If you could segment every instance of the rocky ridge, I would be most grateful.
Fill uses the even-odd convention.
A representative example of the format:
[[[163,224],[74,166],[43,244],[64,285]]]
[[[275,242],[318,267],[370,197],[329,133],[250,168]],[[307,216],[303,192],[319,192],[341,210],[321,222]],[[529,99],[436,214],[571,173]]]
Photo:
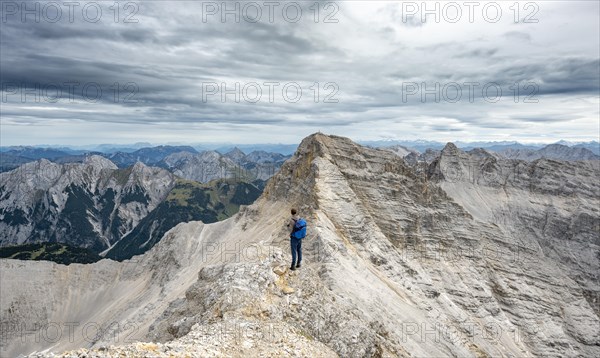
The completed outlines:
[[[0,214],[3,219],[0,225],[0,235],[3,245],[18,244],[43,241],[61,241],[70,236],[70,245],[89,248],[98,252],[110,246],[124,235],[161,202],[175,183],[175,177],[164,169],[148,167],[141,163],[127,169],[119,169],[108,159],[96,155],[87,157],[83,163],[57,164],[44,159],[28,163],[10,172],[0,173]]]
[[[598,168],[590,164],[575,165],[544,160],[529,164],[464,153],[451,144],[420,174],[392,152],[364,148],[344,138],[314,134],[303,141],[296,153],[268,183],[261,198],[230,219],[210,225],[194,222],[175,226],[150,252],[118,264],[105,259],[95,264],[63,266],[36,262],[19,263],[12,260],[0,260],[3,288],[0,312],[3,322],[34,327],[50,322],[118,322],[122,334],[127,323],[137,325],[135,339],[152,343],[114,342],[114,334],[91,341],[82,338],[23,346],[17,329],[2,348],[13,353],[47,349],[57,352],[86,346],[85,354],[99,354],[100,350],[117,354],[143,355],[150,350],[164,355],[194,349],[218,356],[286,354],[294,356],[341,356],[345,357],[474,356],[599,356],[600,350],[597,274],[599,267],[597,231],[598,215]],[[297,206],[310,223],[302,269],[291,273],[284,268],[289,259],[284,223],[290,206]],[[275,335],[243,335],[256,325],[260,331],[272,325],[291,332],[280,339]],[[510,181],[504,177],[507,168],[521,168],[526,174]],[[50,303],[25,294],[38,291],[40,297],[58,297]],[[242,338],[234,345],[226,331]],[[37,277],[26,282],[22,277]],[[112,342],[124,347],[109,347]]]
[[[568,161],[584,161],[593,160],[597,161],[600,160],[600,156],[596,154],[589,149],[582,147],[571,147],[556,143],[555,144],[551,144],[537,150],[527,149],[508,149],[500,151],[499,154],[506,158],[513,159],[519,159],[529,161],[540,159],[546,159]]]

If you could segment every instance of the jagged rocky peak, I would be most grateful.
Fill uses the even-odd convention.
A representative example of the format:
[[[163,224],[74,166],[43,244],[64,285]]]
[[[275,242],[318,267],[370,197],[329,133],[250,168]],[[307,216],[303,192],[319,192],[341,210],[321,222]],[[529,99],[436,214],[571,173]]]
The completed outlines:
[[[403,159],[409,164],[413,166],[424,166],[431,163],[439,157],[441,152],[440,150],[435,150],[428,148],[425,152],[420,154],[416,152],[412,152],[406,155]]]
[[[463,152],[453,143],[452,142],[448,142],[442,150],[441,153],[443,155],[449,155],[447,156],[457,155]]]
[[[489,152],[483,148],[475,148],[473,149],[468,151],[467,153],[474,156],[481,158],[484,158],[495,157],[497,156]]]
[[[528,161],[532,161],[543,158],[555,160],[568,161],[596,161],[600,160],[600,156],[588,149],[583,147],[570,147],[562,144],[555,143],[546,146],[540,149],[513,149],[511,148],[500,151],[499,154],[506,158],[525,160]]]
[[[136,178],[149,179],[161,177],[172,177],[173,175],[168,171],[162,168],[150,166],[147,165],[142,162],[138,161],[132,166],[131,171],[131,177]]]
[[[178,162],[181,161],[186,160],[190,160],[198,154],[186,151],[181,151],[183,152],[177,152],[169,155],[164,158],[163,161],[165,163],[169,166],[173,165]]]
[[[142,162],[138,160],[132,167],[127,181],[128,185],[139,185],[151,175],[158,171],[167,171],[165,170],[152,167],[149,167]]]
[[[129,231],[164,199],[175,183],[175,176],[164,169],[148,167],[139,162],[131,168],[119,169],[109,160],[101,156],[93,155],[85,158],[83,163],[56,164],[45,160],[29,163],[10,172],[0,174],[0,187],[3,195],[0,204],[0,215],[4,215],[0,227],[0,246],[38,242],[56,241],[100,251],[121,238],[124,233]]]
[[[330,158],[333,152],[338,148],[344,150],[352,148],[353,144],[349,139],[335,136],[330,136],[319,133],[315,133],[307,137],[301,142],[293,156],[283,164],[279,172],[269,182],[264,191],[263,196],[271,200],[279,201],[284,200],[295,204],[299,204],[303,201],[308,202],[312,204],[316,203],[313,190],[315,179],[318,175],[318,168],[315,158]]]
[[[167,233],[153,249],[129,262],[117,263],[105,260],[78,270],[34,262],[17,263],[13,260],[0,260],[4,286],[0,293],[0,311],[2,322],[24,321],[28,327],[41,327],[49,322],[96,322],[102,327],[118,321],[121,338],[133,322],[138,329],[133,338],[147,342],[109,349],[111,353],[135,356],[168,355],[167,350],[193,356],[276,356],[413,357],[417,356],[456,357],[504,356],[514,357],[600,356],[598,297],[598,173],[585,165],[542,161],[532,171],[545,174],[530,181],[530,170],[513,185],[499,187],[476,185],[468,178],[471,160],[458,163],[466,180],[436,182],[417,176],[395,153],[363,147],[344,138],[316,133],[303,140],[295,154],[270,181],[261,199],[228,220],[206,225],[199,222],[182,223]],[[26,342],[15,334],[0,342],[9,356],[49,349],[53,351],[114,344],[109,336],[93,342],[64,335],[60,342]],[[310,224],[301,268],[293,272],[286,270],[290,260],[287,221],[290,206],[298,206]],[[239,345],[222,340],[220,328],[233,327],[257,327],[257,333]],[[306,338],[298,348],[298,335],[277,336],[276,348],[256,337],[266,329],[290,327]],[[588,189],[573,195],[563,195],[574,184]],[[80,297],[120,297],[116,300],[87,300]],[[551,190],[537,190],[535,186],[552,186]],[[498,178],[483,176],[484,181]],[[151,346],[155,353],[143,349]]]
[[[431,162],[427,170],[427,176],[434,181],[447,181],[451,182],[460,181],[464,181],[469,179],[465,174],[470,173],[470,167],[481,158],[480,156],[463,151],[454,144],[450,142],[448,142],[438,155]],[[485,156],[484,158],[494,158]]]
[[[146,189],[155,202],[161,201],[168,192],[175,184],[176,178],[174,174],[164,169],[156,167],[150,167],[139,161],[134,164],[131,170],[131,174],[129,175],[127,187],[133,187],[137,186]]]
[[[334,155],[342,153],[346,156],[353,153],[355,154],[361,151],[376,151],[382,154],[385,152],[374,149],[361,146],[355,143],[348,138],[339,136],[322,134],[323,133],[315,133],[307,137],[302,141],[293,157],[300,159],[304,157],[304,160],[311,159],[317,157],[330,157]],[[387,157],[391,158],[393,156],[389,155]]]
[[[376,180],[379,175],[397,174],[410,176],[415,179],[414,173],[402,159],[392,152],[387,150],[370,148],[362,146],[345,137],[316,133],[307,137],[301,142],[293,156],[283,164],[279,173],[272,178],[265,189],[263,196],[273,201],[282,201],[314,208],[318,207],[320,201],[318,190],[315,189],[317,180],[327,178],[327,172],[334,166],[342,177],[361,177],[366,176]]]
[[[118,168],[113,162],[106,158],[102,156],[98,155],[90,155],[85,157],[83,164],[93,166],[100,169],[118,169]]]
[[[20,170],[15,170],[14,173],[21,174],[27,173],[28,174],[35,174],[36,169],[52,167],[59,165],[57,164],[44,158],[36,161],[32,161],[24,164],[19,168],[16,168]]]
[[[263,163],[272,163],[281,162],[285,160],[288,156],[279,153],[269,152],[262,150],[255,150],[246,155],[245,159],[250,162]]]
[[[132,167],[132,173],[143,173],[150,168],[142,162],[141,161],[137,161]]]
[[[50,166],[54,164],[53,162],[47,159],[43,158],[37,161],[39,166]],[[31,163],[35,163],[37,162],[33,162]],[[28,164],[30,163],[25,163]]]
[[[204,161],[215,161],[219,160],[222,156],[221,154],[216,151],[212,150],[208,150],[210,151],[204,151],[198,154],[198,158],[199,158]]]
[[[241,150],[237,147],[234,147],[234,148],[225,154],[225,156],[229,158],[235,162],[241,162],[246,156],[246,154]]]
[[[409,155],[417,156],[421,153],[413,149],[400,145],[394,145],[392,146],[384,147],[380,147],[380,149],[382,149],[394,152],[397,155],[403,158]]]

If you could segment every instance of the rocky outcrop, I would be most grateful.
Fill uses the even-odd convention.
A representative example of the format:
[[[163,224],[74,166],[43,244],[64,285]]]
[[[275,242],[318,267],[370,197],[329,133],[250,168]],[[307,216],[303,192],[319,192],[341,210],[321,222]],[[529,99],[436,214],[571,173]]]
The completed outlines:
[[[224,156],[230,159],[234,162],[236,163],[240,163],[245,159],[246,155],[244,152],[239,149],[239,148],[236,147],[224,154]]]
[[[153,147],[149,147],[141,148],[132,152],[124,152],[120,151],[102,154],[116,164],[119,168],[126,168],[138,162],[141,162],[149,166],[156,166],[166,157],[172,154],[181,152],[198,153],[195,149],[189,146],[157,146]]]
[[[221,178],[232,178],[235,176],[237,167],[235,162],[215,151],[206,151],[196,154],[188,152],[181,152],[172,154],[166,157],[163,161],[163,166],[168,169],[176,175],[183,178],[204,183]]]
[[[101,351],[138,354],[152,350],[158,356],[192,349],[214,356],[263,355],[373,357],[447,356],[466,357],[497,356],[600,356],[599,316],[597,305],[598,242],[593,236],[598,220],[598,167],[541,160],[532,164],[464,153],[450,143],[423,173],[419,173],[392,152],[362,147],[345,138],[315,134],[305,139],[295,154],[269,182],[261,198],[230,219],[210,225],[192,222],[174,227],[150,252],[121,263],[105,260],[86,266],[0,260],[2,285],[1,318],[13,326],[2,348],[10,354],[46,349],[58,352],[81,347],[92,348],[91,356]],[[73,339],[23,344],[18,323],[24,323],[32,336],[55,321],[100,324],[117,323],[111,333],[87,341],[78,328]],[[302,268],[291,273],[284,268],[289,261],[286,222],[290,206],[296,206],[309,223]],[[506,182],[504,171],[507,167],[524,169],[525,176]],[[133,343],[114,339],[130,332],[131,325],[137,329],[127,338],[148,343]]]
[[[416,152],[412,152],[403,157],[406,162],[412,165],[419,163],[424,163],[429,164],[434,160],[440,155],[440,151],[438,150],[427,149],[425,152],[420,154]]]
[[[87,157],[83,163],[56,164],[44,159],[26,164],[10,172],[0,173],[0,242],[1,246],[50,241],[67,243],[73,246],[89,248],[97,252],[108,248],[133,228],[164,199],[175,183],[175,177],[166,170],[146,166],[139,162],[127,169],[119,169],[108,159],[96,155]]]
[[[543,148],[537,150],[527,149],[507,149],[499,152],[499,154],[506,158],[513,159],[519,159],[529,161],[533,161],[539,159],[546,159],[568,161],[575,161],[600,160],[600,156],[596,154],[587,148],[574,146],[572,147],[556,143],[548,145]]]
[[[198,154],[186,152],[175,153],[165,158],[160,165],[172,171],[176,175],[186,179],[202,182],[207,182],[221,178],[228,178],[250,180],[267,180],[273,176],[279,169],[285,160],[290,157],[281,154],[262,151],[254,151],[246,155],[240,150],[236,148],[223,155],[215,151],[205,151]]]
[[[421,153],[413,149],[400,145],[395,145],[393,146],[382,147],[378,148],[381,149],[390,151],[403,158],[410,154],[417,156]]]
[[[477,220],[493,224],[501,229],[520,250],[533,252],[560,267],[562,271],[579,286],[581,294],[595,312],[599,313],[599,303],[600,241],[599,243],[600,221],[598,202],[600,187],[594,179],[599,173],[599,163],[582,161],[570,162],[541,159],[531,162],[498,159],[473,155],[452,149],[444,150],[440,158],[431,166],[431,174],[440,181],[441,186],[449,196],[463,207]],[[520,267],[538,273],[537,260]]]
[[[196,220],[206,223],[212,223],[229,217],[235,214],[241,205],[248,205],[254,202],[262,192],[262,188],[248,182],[219,179],[208,184],[204,184],[178,179],[176,184],[171,190],[167,198],[145,217],[141,220],[137,226],[114,245],[103,257],[121,261],[146,252],[162,239],[166,232],[180,223]]]

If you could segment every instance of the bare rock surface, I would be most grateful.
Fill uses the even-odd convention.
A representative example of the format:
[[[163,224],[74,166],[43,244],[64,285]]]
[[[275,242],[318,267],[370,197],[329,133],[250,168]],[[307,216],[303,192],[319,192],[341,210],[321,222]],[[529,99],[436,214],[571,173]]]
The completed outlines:
[[[547,159],[567,161],[587,161],[591,160],[596,161],[600,160],[600,156],[596,154],[591,150],[587,148],[574,146],[572,147],[557,143],[554,143],[537,150],[529,149],[506,149],[499,152],[499,154],[507,158],[531,161],[539,159]]]
[[[73,246],[89,248],[97,252],[107,249],[129,232],[151,211],[164,199],[175,184],[175,176],[163,169],[147,166],[140,162],[127,169],[118,169],[116,165],[106,158],[96,155],[90,155],[81,163],[56,164],[45,159],[27,163],[18,168],[8,172],[0,173],[0,242],[0,246],[18,245],[41,242],[64,242]]]
[[[174,227],[151,251],[121,263],[104,260],[94,264],[62,266],[53,263],[0,260],[0,316],[7,328],[1,348],[8,355],[29,354],[33,357],[178,356],[415,357],[600,357],[598,296],[599,248],[598,231],[599,169],[588,163],[568,163],[543,160],[527,163],[462,152],[451,143],[420,173],[392,152],[362,147],[344,138],[315,134],[305,139],[295,154],[269,182],[261,198],[228,220],[207,225],[195,221]],[[290,260],[285,221],[291,206],[296,206],[309,223],[308,237],[303,240],[304,258],[301,269],[284,271]],[[47,334],[51,323],[78,322],[73,334],[54,339]],[[91,337],[81,328],[94,321],[106,334]],[[505,175],[516,168],[525,174],[512,179]]]

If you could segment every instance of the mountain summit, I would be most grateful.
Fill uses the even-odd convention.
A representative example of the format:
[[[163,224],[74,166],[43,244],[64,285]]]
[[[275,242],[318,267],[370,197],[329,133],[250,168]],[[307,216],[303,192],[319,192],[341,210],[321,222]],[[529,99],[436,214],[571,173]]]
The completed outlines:
[[[589,163],[567,163],[539,160],[532,163],[466,154],[450,143],[425,171],[417,171],[392,151],[367,148],[341,137],[314,134],[304,139],[296,152],[269,182],[260,199],[229,219],[212,224],[197,222],[182,223],[170,230],[152,250],[125,262],[103,260],[94,264],[64,266],[51,263],[0,260],[2,286],[0,309],[2,321],[12,325],[1,348],[10,355],[49,349],[56,352],[83,347],[101,354],[223,356],[318,356],[322,357],[501,356],[600,356],[598,283],[599,169]],[[285,222],[293,205],[309,223],[303,267],[293,272],[286,271],[290,255]],[[52,322],[76,322],[74,333],[52,342],[33,338]],[[81,329],[92,321],[105,332],[90,340]]]

